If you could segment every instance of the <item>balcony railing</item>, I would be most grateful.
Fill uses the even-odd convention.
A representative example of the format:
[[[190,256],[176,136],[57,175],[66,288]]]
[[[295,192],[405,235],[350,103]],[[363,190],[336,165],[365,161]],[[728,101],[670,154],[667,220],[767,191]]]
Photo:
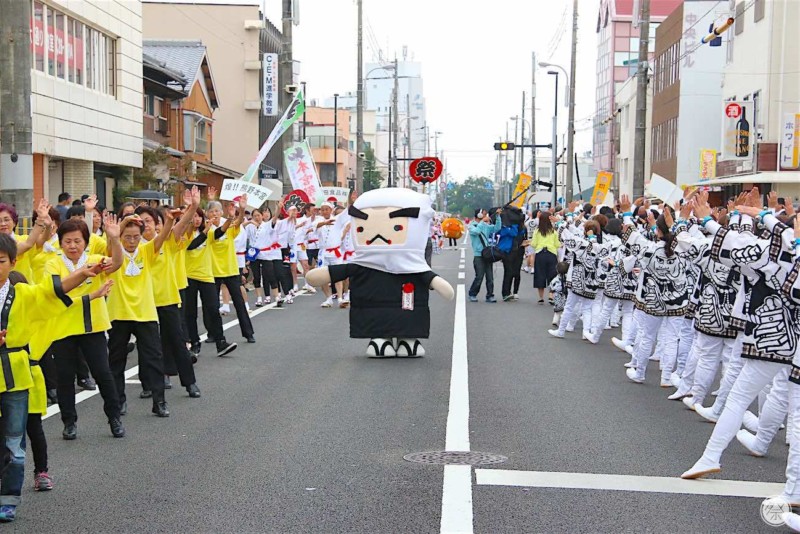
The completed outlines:
[[[309,136],[308,141],[311,148],[328,148],[332,149],[336,146],[335,136]],[[348,150],[348,140],[339,136],[338,141],[338,148],[344,150]]]

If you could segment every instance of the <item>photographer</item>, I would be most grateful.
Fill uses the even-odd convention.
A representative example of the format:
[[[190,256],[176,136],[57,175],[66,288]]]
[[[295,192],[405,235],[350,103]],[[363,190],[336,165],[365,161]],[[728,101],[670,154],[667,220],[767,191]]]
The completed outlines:
[[[477,209],[475,213],[475,219],[470,223],[468,230],[474,255],[473,260],[473,265],[475,272],[475,278],[469,290],[469,302],[477,302],[477,296],[485,275],[486,281],[486,303],[495,303],[494,292],[494,279],[492,262],[482,257],[482,251],[487,246],[491,246],[494,240],[494,234],[500,230],[502,223],[500,216],[502,209],[497,210],[494,224],[492,224],[489,212],[483,209]]]

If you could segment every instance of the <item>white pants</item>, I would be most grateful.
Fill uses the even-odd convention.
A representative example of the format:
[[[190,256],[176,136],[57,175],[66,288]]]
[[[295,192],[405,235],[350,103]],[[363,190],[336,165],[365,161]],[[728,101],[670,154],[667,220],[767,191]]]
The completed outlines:
[[[622,340],[624,344],[634,346],[639,336],[640,327],[639,322],[639,317],[646,314],[640,310],[635,309],[633,301],[626,301],[626,304],[630,303],[630,313],[628,314],[627,327],[626,326],[625,304],[623,304],[623,336]]]
[[[724,346],[726,342],[730,343],[734,341],[729,339],[707,335],[701,332],[697,332],[694,344],[694,349],[696,350],[697,362],[693,385],[691,391],[695,404],[703,405],[706,396],[716,376],[719,366]]]
[[[584,328],[588,328],[591,323],[591,309],[593,304],[592,300],[580,296],[571,291],[568,295],[558,328],[559,333],[562,335],[564,334],[568,325],[574,325],[579,317],[583,320]]]
[[[741,355],[742,351],[743,335],[744,334],[740,333],[734,340],[726,340],[723,349],[722,357],[723,365],[723,374],[717,396],[712,408],[717,415],[721,414],[726,402],[732,387],[743,368],[744,362]],[[727,360],[727,365],[723,364]]]
[[[617,305],[614,307],[611,315],[610,320],[611,325],[615,326],[619,326],[623,320],[623,306],[630,301],[621,300],[616,301]],[[632,301],[630,304],[632,305]]]
[[[745,359],[744,365],[730,392],[727,401],[703,453],[703,459],[711,463],[719,463],[722,454],[741,427],[744,414],[750,405],[764,387],[771,382],[778,373],[782,372],[789,373],[790,366],[785,364],[751,359]]]
[[[759,423],[756,438],[756,442],[760,450],[766,452],[787,415],[789,404],[788,377],[791,368],[786,365],[786,369],[777,374],[772,382],[772,386],[766,398],[765,402],[759,411]]]
[[[663,349],[661,356],[661,382],[668,382],[675,365],[677,357],[677,344],[683,317],[656,317],[643,312],[638,315],[640,338],[637,342],[634,349],[634,358],[637,374],[637,378],[643,380],[645,377],[648,360],[653,350],[653,346],[663,323],[665,329],[662,334],[664,336]]]
[[[595,300],[595,305],[592,310],[592,317],[593,323],[591,327],[592,332],[599,339],[610,319],[615,309],[617,309],[620,303],[619,300],[607,297],[603,297],[602,301],[598,307],[597,304],[597,296]]]
[[[588,325],[584,324],[584,330],[590,331],[595,334],[598,334],[598,326],[597,326],[605,304],[609,299],[605,297],[602,290],[599,289],[592,304],[591,312],[592,322]],[[599,332],[603,331],[608,323],[608,316],[605,320],[599,327]]]
[[[693,344],[696,330],[693,327],[693,320],[684,317],[681,326],[680,337],[678,341],[677,363],[675,372],[679,375],[681,375],[685,368],[690,349]]]
[[[786,470],[786,482],[784,493],[788,495],[800,495],[800,390],[800,386],[792,382],[788,382],[789,411],[789,420],[787,426],[787,433],[789,433],[789,438],[790,447]]]

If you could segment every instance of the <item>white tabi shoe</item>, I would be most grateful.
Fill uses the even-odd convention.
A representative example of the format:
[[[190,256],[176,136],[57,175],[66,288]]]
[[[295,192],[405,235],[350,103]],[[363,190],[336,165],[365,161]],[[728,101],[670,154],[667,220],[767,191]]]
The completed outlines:
[[[720,415],[713,410],[713,406],[711,407],[703,407],[696,403],[694,410],[704,419],[709,422],[714,423],[718,421]]]
[[[644,382],[644,377],[639,377],[636,370],[632,368],[628,368],[627,370],[626,368],[626,375],[629,380],[635,383],[639,384],[643,384]]]
[[[575,328],[575,324],[571,324],[570,326],[569,323],[566,327],[566,331],[569,332],[574,332]]]
[[[749,431],[754,434],[758,432],[758,425],[759,423],[758,418],[755,414],[748,410],[744,414],[742,423],[744,427]]]
[[[742,429],[737,432],[736,437],[739,442],[748,450],[749,454],[755,457],[764,457],[767,451],[761,449],[758,445],[756,436],[744,429]]]
[[[696,404],[693,397],[691,396],[687,396],[682,399],[683,404],[687,407],[687,409],[694,411],[696,410]]]
[[[625,345],[622,340],[612,336],[611,340],[612,344],[621,351],[626,352],[630,355],[634,354],[633,353],[633,347],[629,345]]]
[[[696,462],[693,467],[688,470],[681,475],[681,479],[696,479],[704,477],[706,475],[720,472],[721,468],[719,463],[713,463],[702,458]]]
[[[661,362],[661,358],[660,355],[654,354],[649,357],[649,361]]]
[[[689,393],[691,392],[684,391],[679,388],[676,392],[668,396],[668,400],[672,400],[677,401],[682,400],[691,394]]]
[[[556,329],[550,329],[547,331],[551,336],[562,339],[564,338],[564,334],[560,332]]]
[[[398,339],[395,348],[397,357],[412,358],[418,358],[425,355],[425,350],[418,339]]]
[[[672,386],[677,388],[680,386],[680,382],[681,378],[676,372],[673,372],[670,376],[670,381],[672,385]]]
[[[370,339],[366,352],[366,356],[370,358],[386,358],[395,357],[397,354],[394,347],[393,341],[390,339],[378,338]]]
[[[624,364],[624,367],[629,369],[634,368],[635,368],[635,360],[632,358],[630,361]]]

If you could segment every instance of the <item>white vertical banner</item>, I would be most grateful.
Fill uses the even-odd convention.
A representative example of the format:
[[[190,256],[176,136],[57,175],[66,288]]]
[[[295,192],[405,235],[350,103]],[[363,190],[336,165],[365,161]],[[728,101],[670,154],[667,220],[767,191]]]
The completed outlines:
[[[307,140],[294,144],[284,152],[284,156],[288,174],[290,177],[293,189],[299,189],[305,191],[311,202],[318,202],[322,187],[318,176],[311,151]]]
[[[277,116],[279,109],[278,60],[278,54],[274,53],[264,53],[262,63],[263,87],[263,114],[266,116]]]
[[[782,169],[797,169],[800,165],[800,114],[788,113],[784,115],[782,125],[780,155],[780,163],[779,167]]]

